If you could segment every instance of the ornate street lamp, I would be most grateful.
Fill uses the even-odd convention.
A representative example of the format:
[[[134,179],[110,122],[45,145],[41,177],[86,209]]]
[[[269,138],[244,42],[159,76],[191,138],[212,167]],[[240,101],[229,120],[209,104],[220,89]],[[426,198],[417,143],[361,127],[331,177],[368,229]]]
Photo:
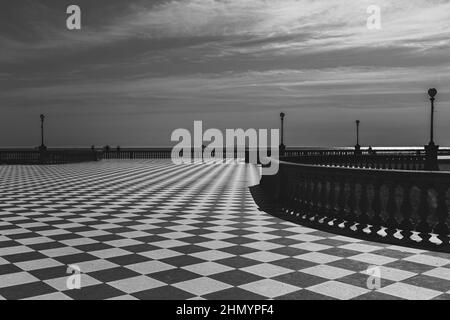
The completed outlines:
[[[425,146],[426,156],[425,170],[437,171],[439,170],[438,161],[438,154],[439,146],[435,145],[434,138],[434,106],[435,96],[437,95],[437,91],[434,87],[428,90],[428,94],[430,98],[431,106],[430,129],[430,140],[429,144]]]
[[[42,113],[40,116],[41,126],[41,144],[39,148],[39,150],[44,151],[47,149],[44,143],[44,123],[45,117]]]
[[[430,127],[430,140],[429,144],[432,145],[434,145],[434,105],[435,97],[437,94],[437,90],[434,88],[432,88],[428,90],[428,94],[430,98],[431,106],[431,115],[430,122],[431,120]]]
[[[360,120],[357,120],[355,121],[356,125],[356,141],[355,150],[355,154],[361,154],[361,148],[359,142],[359,130]]]
[[[281,126],[281,138],[279,150],[280,154],[280,156],[284,156],[285,151],[284,136],[284,121],[285,113],[281,112],[280,114]]]

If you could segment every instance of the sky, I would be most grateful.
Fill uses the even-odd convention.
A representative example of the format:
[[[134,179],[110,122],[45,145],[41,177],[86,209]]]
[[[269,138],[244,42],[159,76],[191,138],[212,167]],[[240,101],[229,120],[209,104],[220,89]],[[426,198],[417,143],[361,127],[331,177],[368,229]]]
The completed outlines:
[[[123,146],[171,146],[171,132],[178,128],[193,129],[193,120],[202,120],[205,128],[279,128],[279,112],[285,112],[285,145],[290,146],[350,146],[355,144],[355,119],[361,120],[361,144],[376,146],[414,146],[428,144],[430,108],[426,91],[433,86],[437,88],[435,124],[435,137],[438,144],[450,147],[450,2],[446,0],[153,0],[1,0],[0,8],[0,146],[35,146],[39,144],[39,114],[46,114],[46,145],[51,146],[119,145]],[[73,3],[81,7],[81,30],[67,30],[67,7]],[[368,9],[372,4],[381,8],[381,30],[367,29]]]

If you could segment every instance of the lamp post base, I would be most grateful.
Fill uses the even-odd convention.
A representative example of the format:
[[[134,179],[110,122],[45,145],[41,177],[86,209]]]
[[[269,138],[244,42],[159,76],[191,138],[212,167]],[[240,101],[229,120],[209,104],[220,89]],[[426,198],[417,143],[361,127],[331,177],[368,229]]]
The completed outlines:
[[[361,147],[358,143],[356,146],[355,144],[355,149],[354,154],[356,155],[360,155],[362,154]]]
[[[286,146],[284,144],[280,144],[279,149],[279,156],[282,157],[285,155]]]
[[[435,143],[431,142],[429,144],[424,146],[426,155],[425,164],[425,170],[430,171],[439,171],[438,160],[438,154],[439,146],[434,144]]]

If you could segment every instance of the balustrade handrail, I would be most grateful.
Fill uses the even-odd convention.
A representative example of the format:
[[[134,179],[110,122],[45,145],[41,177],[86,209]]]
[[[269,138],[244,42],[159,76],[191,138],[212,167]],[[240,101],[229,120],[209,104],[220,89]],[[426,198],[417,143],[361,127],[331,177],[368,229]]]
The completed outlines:
[[[279,171],[275,176],[262,176],[261,186],[266,192],[267,197],[271,197],[279,206],[284,217],[297,222],[336,233],[378,241],[450,252],[449,237],[449,204],[450,172],[419,171],[332,167],[309,165],[273,160],[278,161]]]

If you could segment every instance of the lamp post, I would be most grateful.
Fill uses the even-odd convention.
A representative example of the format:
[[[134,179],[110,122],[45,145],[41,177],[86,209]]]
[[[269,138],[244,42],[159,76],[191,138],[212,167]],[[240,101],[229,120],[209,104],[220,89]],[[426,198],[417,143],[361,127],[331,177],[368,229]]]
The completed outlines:
[[[428,90],[428,94],[430,98],[431,106],[430,128],[430,140],[429,144],[432,145],[434,145],[434,105],[435,97],[437,94],[437,90],[434,88]]]
[[[438,163],[438,154],[439,146],[435,145],[434,138],[434,106],[435,96],[437,95],[437,91],[434,87],[428,90],[428,94],[430,99],[431,105],[430,128],[430,139],[429,144],[425,146],[426,156],[425,170],[437,171],[439,170]]]
[[[281,112],[280,114],[281,126],[281,138],[279,150],[280,154],[280,156],[284,156],[285,151],[284,136],[284,121],[285,113]]]
[[[361,148],[359,142],[359,130],[360,120],[357,120],[355,121],[356,125],[356,141],[355,150],[355,154],[361,154]]]
[[[39,148],[39,150],[44,151],[47,149],[44,143],[44,123],[45,117],[42,113],[40,116],[41,126],[41,144]]]

